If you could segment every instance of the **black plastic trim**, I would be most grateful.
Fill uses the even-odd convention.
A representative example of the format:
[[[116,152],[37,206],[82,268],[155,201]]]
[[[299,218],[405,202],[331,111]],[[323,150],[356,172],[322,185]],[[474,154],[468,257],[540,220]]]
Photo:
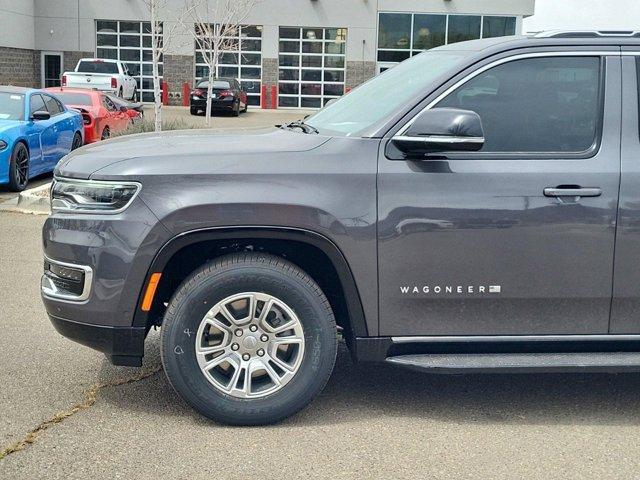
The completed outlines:
[[[282,227],[269,227],[250,226],[246,227],[217,227],[186,232],[171,239],[162,247],[154,259],[148,271],[140,293],[133,322],[134,326],[143,328],[147,326],[150,315],[139,308],[144,288],[147,284],[152,273],[157,272],[162,272],[175,253],[187,246],[204,241],[234,239],[265,239],[288,240],[309,244],[321,250],[331,261],[338,275],[345,295],[345,299],[354,335],[366,337],[368,333],[364,312],[358,290],[353,275],[346,259],[338,247],[331,240],[320,234],[307,230]]]
[[[48,315],[55,329],[62,335],[76,342],[101,352],[115,365],[132,366],[141,366],[144,353],[145,328],[135,327],[117,327],[88,324],[64,319]]]

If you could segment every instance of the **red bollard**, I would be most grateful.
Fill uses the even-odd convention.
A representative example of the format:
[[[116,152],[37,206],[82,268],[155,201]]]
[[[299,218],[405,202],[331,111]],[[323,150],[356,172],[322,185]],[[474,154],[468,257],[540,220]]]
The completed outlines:
[[[266,85],[262,84],[261,87],[261,99],[260,101],[262,110],[267,108],[267,89]]]
[[[168,105],[169,103],[168,90],[168,83],[164,81],[163,81],[161,85],[161,100],[163,105]]]
[[[189,98],[191,90],[190,86],[188,82],[184,82],[182,85],[182,106],[189,106],[190,104],[190,100]]]
[[[276,85],[272,85],[271,88],[271,109],[276,109],[277,107],[277,87]]]

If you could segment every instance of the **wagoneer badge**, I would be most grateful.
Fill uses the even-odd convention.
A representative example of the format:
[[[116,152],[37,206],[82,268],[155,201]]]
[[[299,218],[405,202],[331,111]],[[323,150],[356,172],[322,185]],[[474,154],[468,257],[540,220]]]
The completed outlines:
[[[421,285],[423,286],[415,285],[413,286],[401,286],[400,290],[402,294],[430,294],[434,295],[447,294],[455,295],[453,294],[496,294],[501,293],[501,285]]]

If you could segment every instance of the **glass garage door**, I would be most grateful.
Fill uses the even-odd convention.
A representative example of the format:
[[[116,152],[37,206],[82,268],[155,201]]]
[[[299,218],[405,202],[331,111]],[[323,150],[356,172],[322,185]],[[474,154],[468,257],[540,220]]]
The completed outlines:
[[[252,26],[241,26],[237,36],[228,37],[227,48],[220,53],[216,76],[234,78],[238,79],[248,96],[248,105],[260,106],[260,94],[262,73],[261,58],[262,26]],[[196,66],[195,74],[196,80],[208,77],[208,67],[204,61],[202,51],[195,41]]]
[[[329,101],[344,94],[345,82],[345,52],[347,29],[340,28],[279,27],[279,62],[278,107],[285,107],[320,108]]]
[[[125,62],[131,74],[137,80],[139,96],[143,102],[153,102],[152,49],[151,22],[140,22],[105,20],[96,20],[96,56],[100,58],[115,59]],[[163,75],[162,56],[159,65],[159,75]]]

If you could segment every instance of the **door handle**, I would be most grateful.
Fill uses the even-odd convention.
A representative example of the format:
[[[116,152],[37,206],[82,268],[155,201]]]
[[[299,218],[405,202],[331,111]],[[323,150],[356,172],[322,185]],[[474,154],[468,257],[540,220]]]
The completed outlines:
[[[594,187],[590,188],[584,188],[577,186],[560,186],[558,187],[548,187],[544,189],[544,196],[549,197],[596,197],[601,196],[602,192],[601,188]]]

